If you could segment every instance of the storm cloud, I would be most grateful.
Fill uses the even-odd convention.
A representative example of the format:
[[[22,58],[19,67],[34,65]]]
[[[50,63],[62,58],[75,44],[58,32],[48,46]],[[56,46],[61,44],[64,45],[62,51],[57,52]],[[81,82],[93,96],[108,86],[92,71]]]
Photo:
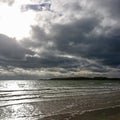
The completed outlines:
[[[32,51],[23,47],[14,39],[8,37],[2,34],[0,34],[0,57],[1,59],[10,60],[21,60],[25,59],[25,55],[28,54],[32,54],[30,55],[34,54]]]
[[[95,5],[97,9],[98,7],[99,11],[101,11],[99,10],[103,11],[108,15],[110,15],[110,17],[115,18],[113,17],[118,18],[120,17],[119,13],[120,9],[120,1],[118,0],[113,0],[115,1],[111,0],[105,0],[103,1],[93,0],[94,7]]]
[[[54,31],[57,32],[55,36],[55,39],[56,49],[60,50],[62,52],[67,53],[65,54],[75,55],[91,59],[96,60],[99,62],[103,63],[105,65],[115,66],[119,66],[120,56],[120,46],[119,48],[120,42],[120,29],[118,28],[113,28],[115,29],[110,28],[111,30],[106,34],[104,33],[99,35],[93,34],[95,29],[96,29],[96,26],[99,26],[99,22],[94,18],[86,18],[83,22],[79,21],[74,22],[67,25],[55,25],[54,27]]]
[[[36,9],[29,6],[31,9],[35,9],[36,14],[35,19],[36,25],[31,24],[30,36],[25,37],[18,42],[17,40],[13,38],[7,37],[7,35],[0,34],[0,66],[4,68],[4,72],[6,70],[15,72],[18,67],[19,71],[19,76],[21,71],[27,71],[30,75],[34,70],[38,72],[32,76],[40,77],[39,74],[43,77],[48,76],[46,77],[66,76],[89,76],[90,74],[93,76],[98,76],[119,77],[120,67],[120,24],[119,26],[120,18],[119,14],[120,10],[120,4],[119,0],[103,0],[105,1],[93,0],[89,1],[89,0],[62,1],[58,1],[52,2],[52,10],[57,12],[49,12],[47,11],[37,12]],[[60,17],[59,12],[61,15]]]

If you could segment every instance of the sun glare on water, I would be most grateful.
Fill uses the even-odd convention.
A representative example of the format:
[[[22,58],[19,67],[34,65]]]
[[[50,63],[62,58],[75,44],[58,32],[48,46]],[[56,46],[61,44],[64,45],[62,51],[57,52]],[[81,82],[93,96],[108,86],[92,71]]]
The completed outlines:
[[[1,4],[0,7],[0,33],[3,34],[8,35],[6,36],[17,38],[15,39],[19,40],[25,37],[29,36],[30,26],[35,24],[35,13],[32,11],[22,12],[21,10],[21,6],[27,3],[22,0],[19,0],[17,1],[11,6],[9,6],[5,4]]]

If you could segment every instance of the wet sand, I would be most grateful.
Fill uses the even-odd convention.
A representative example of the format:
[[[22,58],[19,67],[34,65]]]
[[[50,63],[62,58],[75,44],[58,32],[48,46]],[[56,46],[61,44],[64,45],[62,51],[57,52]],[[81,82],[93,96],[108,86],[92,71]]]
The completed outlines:
[[[118,92],[113,94],[112,93],[101,95],[94,95],[83,97],[77,97],[67,99],[63,102],[64,101],[60,101],[55,104],[55,101],[53,106],[55,105],[56,107],[62,104],[59,103],[61,103],[65,105],[69,103],[73,103],[73,102],[69,102],[73,99],[74,102],[75,103],[76,100],[77,106],[72,106],[67,109],[66,109],[62,111],[57,114],[51,114],[51,115],[44,118],[38,120],[120,120],[120,95]],[[82,101],[84,101],[84,104],[81,105]],[[75,101],[74,100],[75,98]],[[52,106],[52,103],[51,104]]]
[[[74,117],[68,120],[120,120],[120,107],[115,107],[117,108],[112,108],[100,110],[89,112],[82,114],[84,115],[79,116],[79,114],[77,117],[77,115]]]
[[[104,81],[55,81],[32,81],[34,80],[28,81],[20,81],[16,80],[18,81],[4,81],[0,82],[0,120],[120,120],[120,108],[117,106],[120,106],[120,82]],[[105,108],[109,108],[110,109],[105,109]]]
[[[103,109],[99,110],[91,111],[86,112],[81,115],[78,113],[73,115],[69,114],[67,114],[61,115],[63,114],[59,115],[53,116],[41,119],[39,120],[120,120],[120,107],[114,107],[116,108],[111,108]]]

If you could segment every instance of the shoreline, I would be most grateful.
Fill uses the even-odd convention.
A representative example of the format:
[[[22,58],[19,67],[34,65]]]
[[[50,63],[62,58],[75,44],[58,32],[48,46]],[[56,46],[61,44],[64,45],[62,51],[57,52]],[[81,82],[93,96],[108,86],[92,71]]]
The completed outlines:
[[[70,113],[55,115],[48,116],[40,119],[38,120],[52,120],[50,119],[59,120],[119,120],[120,118],[120,106],[112,106],[114,107],[106,108],[102,108],[94,110],[89,110],[82,113]]]
[[[119,107],[117,106],[118,107],[107,108],[99,110],[92,111],[83,113],[82,115],[77,115],[74,117],[68,120],[80,120],[78,119],[85,120],[119,120],[120,118],[120,105]]]
[[[63,77],[59,78],[51,78],[47,80],[115,80],[113,81],[119,80],[120,82],[120,78],[115,78],[101,77]]]

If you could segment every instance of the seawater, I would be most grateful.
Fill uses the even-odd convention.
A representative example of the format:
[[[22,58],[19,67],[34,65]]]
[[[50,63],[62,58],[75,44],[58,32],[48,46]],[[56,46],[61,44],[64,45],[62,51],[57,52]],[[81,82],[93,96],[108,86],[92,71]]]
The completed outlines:
[[[41,119],[49,120],[47,119],[52,120],[51,118],[58,115],[58,116],[68,114],[70,115],[63,118],[61,119],[64,120],[69,120],[71,116],[72,117],[79,114],[79,115],[84,113],[90,111],[107,108],[115,107],[120,105],[120,81],[111,80],[113,81],[105,80],[107,81],[101,80],[103,81],[97,80],[0,80],[0,120],[43,120]],[[59,120],[59,118],[56,118],[56,120]]]

